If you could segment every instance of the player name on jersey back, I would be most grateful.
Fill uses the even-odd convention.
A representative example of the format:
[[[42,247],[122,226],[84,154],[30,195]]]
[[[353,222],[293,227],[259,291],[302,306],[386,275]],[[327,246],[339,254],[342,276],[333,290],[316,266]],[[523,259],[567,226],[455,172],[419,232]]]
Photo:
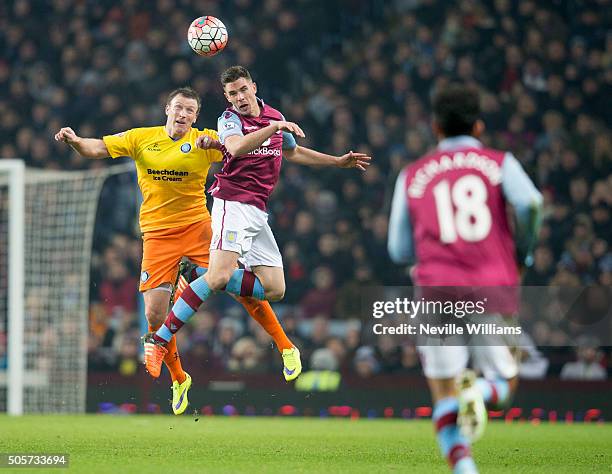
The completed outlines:
[[[513,236],[508,220],[502,186],[502,166],[506,152],[470,146],[446,150],[438,150],[418,160],[407,168],[405,186],[407,203],[412,224],[417,260],[415,271],[415,281],[420,285],[445,286],[473,285],[478,286],[506,285],[511,286],[519,284]]]
[[[410,197],[418,198],[422,197],[426,187],[435,177],[443,173],[455,170],[463,170],[470,169],[480,171],[489,181],[493,186],[501,184],[501,168],[499,164],[496,160],[485,154],[475,151],[466,152],[458,151],[457,152],[440,154],[435,158],[429,161],[417,170],[409,184],[408,193]]]

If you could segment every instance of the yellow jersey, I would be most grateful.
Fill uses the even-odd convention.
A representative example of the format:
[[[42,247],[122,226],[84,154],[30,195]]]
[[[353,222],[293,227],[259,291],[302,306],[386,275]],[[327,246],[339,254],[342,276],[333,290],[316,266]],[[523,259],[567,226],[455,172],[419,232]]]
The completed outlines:
[[[129,156],[134,160],[137,168],[138,184],[143,197],[140,213],[140,227],[142,232],[183,226],[210,218],[206,205],[205,184],[211,163],[222,161],[222,152],[215,150],[203,150],[195,147],[195,141],[198,136],[204,134],[218,140],[218,132],[208,129],[200,130],[193,128],[180,139],[174,140],[168,136],[164,126],[131,129],[115,135],[104,136],[103,140],[111,157]]]

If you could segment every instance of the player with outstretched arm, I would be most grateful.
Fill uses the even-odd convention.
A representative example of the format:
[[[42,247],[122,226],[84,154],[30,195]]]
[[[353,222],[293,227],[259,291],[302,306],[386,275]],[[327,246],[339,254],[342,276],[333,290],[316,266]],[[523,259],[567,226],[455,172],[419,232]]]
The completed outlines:
[[[167,120],[164,126],[137,128],[99,139],[79,137],[70,127],[61,128],[54,139],[66,142],[80,154],[89,158],[99,158],[128,156],[135,160],[139,185],[143,198],[140,214],[140,228],[143,235],[143,256],[140,283],[140,290],[144,295],[145,313],[151,331],[157,330],[165,319],[171,298],[172,286],[177,277],[178,265],[183,256],[200,266],[191,271],[202,275],[209,264],[209,247],[212,234],[210,215],[206,207],[205,184],[211,164],[222,160],[217,132],[209,129],[199,130],[193,127],[201,108],[200,96],[192,88],[179,88],[169,94],[165,108]],[[172,408],[175,414],[183,414],[188,404],[187,392],[191,386],[191,377],[183,369],[174,337],[168,341],[167,352],[163,359],[171,374],[173,395]],[[268,302],[237,297],[249,313],[273,338],[280,352],[292,350],[294,345],[287,337]]]
[[[257,87],[248,70],[241,66],[233,66],[221,73],[221,81],[226,99],[231,104],[218,120],[219,139],[224,146],[223,166],[211,190],[213,196],[211,258],[208,272],[190,284],[176,302],[161,328],[145,341],[145,362],[150,374],[158,373],[169,340],[193,315],[199,306],[215,291],[224,290],[231,293],[252,296],[260,300],[279,301],[284,297],[285,287],[282,257],[268,222],[267,202],[278,180],[283,157],[292,162],[305,165],[365,169],[369,165],[370,157],[361,153],[349,152],[339,157],[326,154],[298,145],[293,136],[304,137],[304,133],[297,124],[286,121],[280,112],[266,104],[256,96]],[[299,350],[293,349],[286,354],[291,363],[285,363],[285,378],[292,379],[301,366]],[[244,265],[245,269],[235,270],[238,260]]]
[[[388,247],[391,258],[397,263],[415,263],[412,274],[415,285],[425,291],[430,287],[516,287],[519,283],[518,265],[529,265],[539,226],[542,197],[512,153],[485,148],[478,139],[485,127],[480,118],[479,97],[475,91],[462,85],[453,84],[435,93],[433,101],[433,129],[439,140],[437,149],[404,168],[398,176],[393,197],[388,236]],[[476,466],[470,452],[470,444],[482,434],[487,418],[486,404],[490,407],[500,407],[507,403],[516,386],[518,370],[517,363],[506,345],[488,345],[470,346],[466,345],[418,345],[422,366],[430,388],[434,405],[433,420],[440,449],[455,473],[476,473]],[[513,236],[506,209],[507,202],[513,206],[517,227]],[[470,356],[474,365],[485,377],[477,378],[475,372],[466,370]],[[502,316],[490,314],[491,319]]]

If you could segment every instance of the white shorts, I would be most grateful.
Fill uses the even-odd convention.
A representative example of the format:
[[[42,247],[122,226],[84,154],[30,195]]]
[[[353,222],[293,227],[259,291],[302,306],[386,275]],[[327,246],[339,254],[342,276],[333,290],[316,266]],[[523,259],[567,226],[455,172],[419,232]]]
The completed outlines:
[[[283,267],[282,257],[268,222],[268,214],[255,206],[238,202],[214,198],[212,210],[212,236],[210,250],[225,250],[239,253],[239,261],[249,268],[261,265],[273,267]]]
[[[440,338],[428,339],[424,345],[423,340],[419,341],[418,349],[424,373],[427,378],[436,379],[454,378],[462,373],[466,369],[471,358],[472,367],[477,371],[481,372],[486,379],[493,379],[497,377],[508,379],[515,377],[518,373],[518,364],[508,346],[515,344],[511,339],[517,336],[471,336],[469,344],[459,344],[455,338],[453,345],[440,345]],[[501,320],[500,315],[482,315],[480,322],[492,322]]]
[[[454,378],[462,373],[467,367],[471,355],[472,365],[475,370],[481,372],[485,379],[493,379],[499,377],[507,379],[515,377],[518,373],[518,364],[507,346],[419,346],[418,349],[424,373],[427,378],[436,379],[443,379]]]

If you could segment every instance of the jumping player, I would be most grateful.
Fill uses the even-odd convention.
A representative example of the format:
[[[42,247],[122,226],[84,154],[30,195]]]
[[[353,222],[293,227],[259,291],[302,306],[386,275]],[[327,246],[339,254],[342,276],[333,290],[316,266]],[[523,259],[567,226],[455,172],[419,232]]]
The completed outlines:
[[[520,281],[517,265],[530,264],[532,249],[537,237],[542,197],[517,160],[511,153],[485,148],[478,139],[485,127],[480,118],[479,98],[476,92],[464,86],[453,84],[438,92],[433,99],[433,129],[439,140],[437,149],[406,167],[397,178],[392,204],[388,240],[390,257],[397,263],[416,263],[412,271],[415,284],[420,287],[444,286],[501,287],[516,287]],[[433,420],[441,450],[454,472],[476,472],[476,466],[471,456],[470,445],[483,431],[487,415],[485,403],[492,407],[503,406],[509,399],[516,386],[518,369],[516,362],[506,345],[471,346],[419,346],[423,369],[431,391],[434,405]],[[513,206],[517,227],[513,236],[506,209],[507,202]],[[484,378],[477,378],[474,372],[465,370],[471,355],[474,366],[484,373]]]
[[[66,142],[80,154],[89,158],[131,156],[135,162],[143,201],[140,211],[140,227],[143,234],[143,254],[140,289],[144,296],[145,312],[150,332],[159,329],[167,313],[180,258],[187,257],[201,267],[208,266],[211,234],[210,216],[206,207],[205,184],[211,163],[222,161],[217,131],[206,129],[200,131],[193,127],[201,107],[200,96],[191,88],[179,88],[169,94],[165,108],[167,119],[165,126],[138,128],[99,139],[78,137],[70,127],[61,128],[54,139]],[[191,386],[191,377],[183,370],[175,339],[168,340],[167,353],[163,359],[172,376],[173,412],[178,415],[184,412],[188,404],[187,392]],[[253,319],[260,323],[273,338],[280,352],[295,347],[285,334],[269,304],[250,298],[239,298]],[[204,273],[202,267],[197,272]]]
[[[298,124],[285,121],[283,115],[256,96],[257,88],[248,71],[243,66],[233,66],[222,73],[221,80],[225,97],[231,105],[218,120],[219,139],[224,146],[223,166],[211,190],[213,196],[211,256],[208,272],[189,285],[176,302],[161,328],[145,344],[145,362],[151,374],[159,373],[162,358],[166,355],[166,344],[172,337],[193,315],[199,306],[215,291],[222,290],[263,300],[278,301],[283,298],[285,290],[282,257],[268,222],[267,201],[278,179],[283,156],[290,161],[305,165],[366,169],[371,158],[365,154],[349,152],[339,157],[325,154],[297,145],[292,133],[299,137],[305,136]],[[287,380],[295,379],[301,368],[299,351],[294,348],[283,354],[285,361],[284,373]],[[235,270],[238,260],[244,264],[245,269]]]

